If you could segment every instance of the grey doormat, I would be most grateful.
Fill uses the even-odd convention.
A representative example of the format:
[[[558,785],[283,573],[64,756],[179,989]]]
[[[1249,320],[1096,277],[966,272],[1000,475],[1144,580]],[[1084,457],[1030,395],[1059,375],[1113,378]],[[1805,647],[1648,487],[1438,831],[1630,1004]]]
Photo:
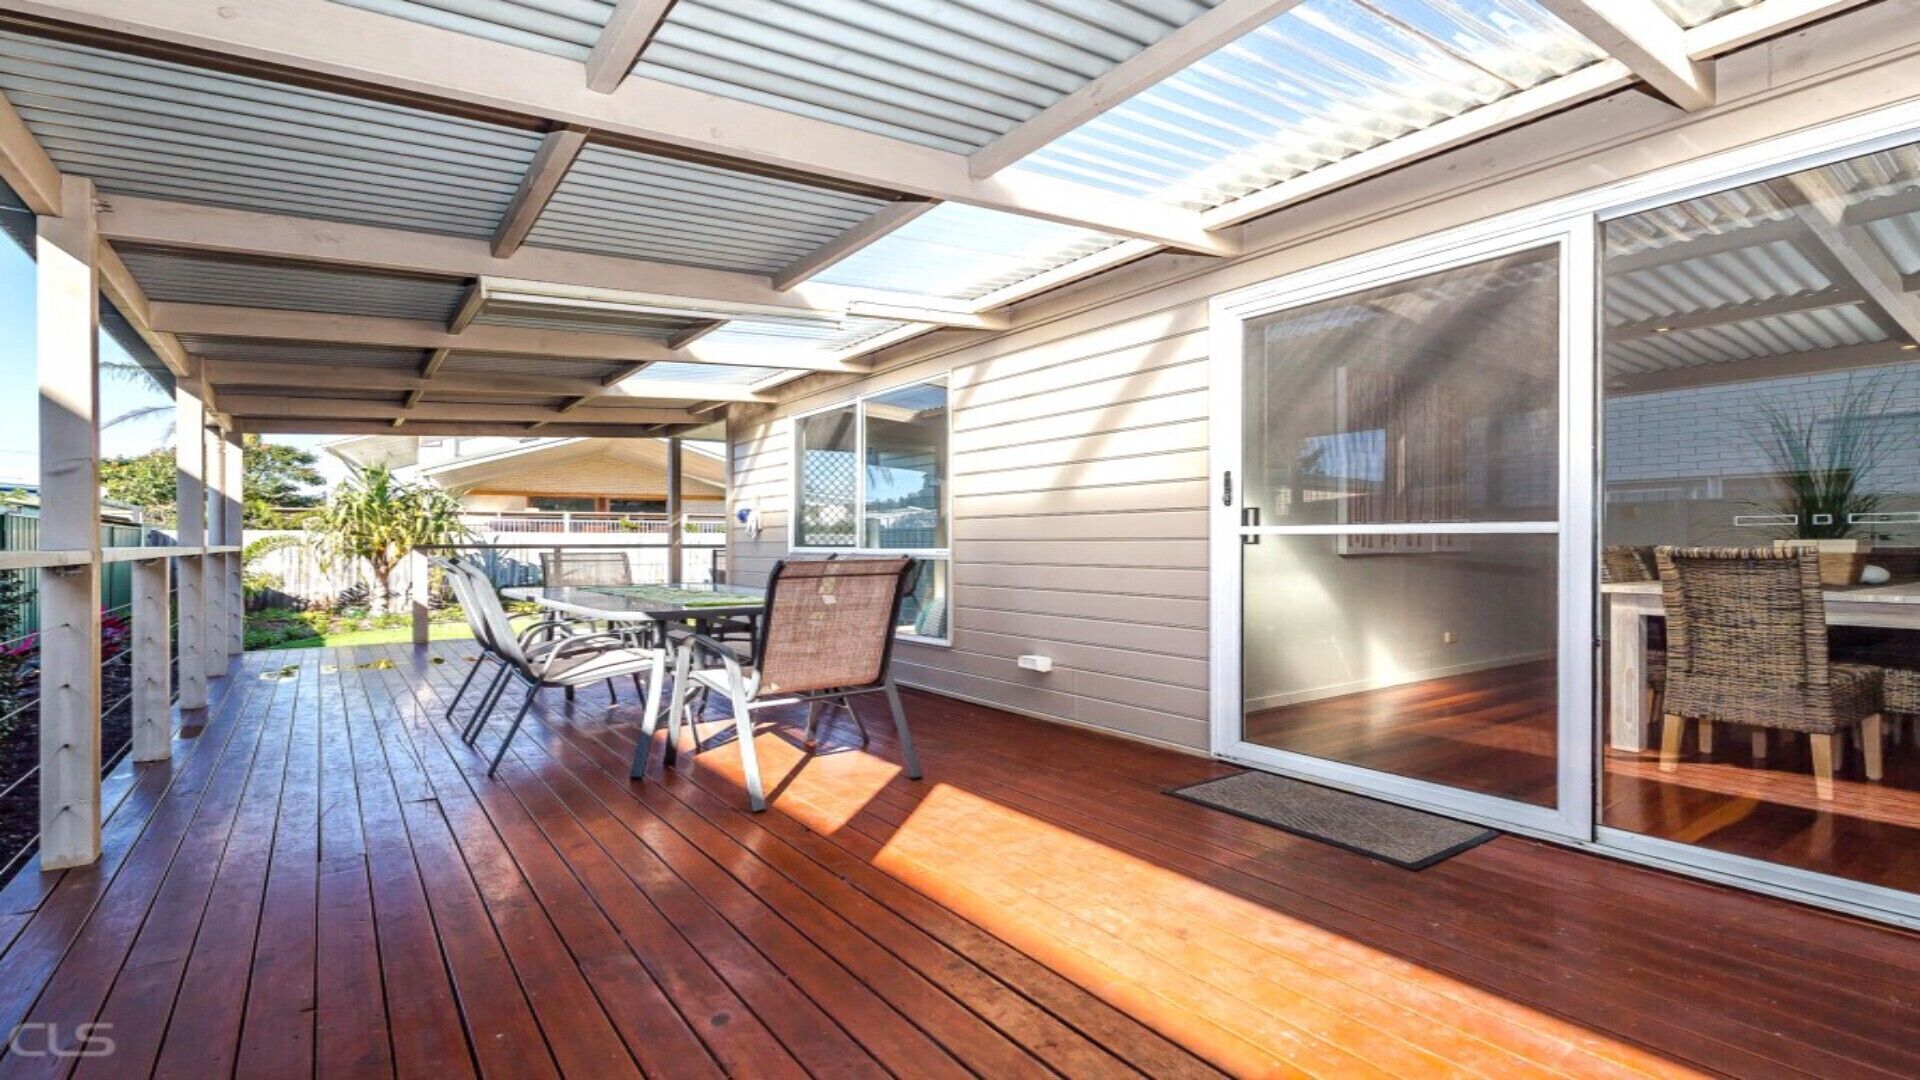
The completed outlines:
[[[1410,869],[1418,871],[1500,835],[1496,830],[1418,810],[1269,773],[1247,771],[1169,791],[1174,796]]]

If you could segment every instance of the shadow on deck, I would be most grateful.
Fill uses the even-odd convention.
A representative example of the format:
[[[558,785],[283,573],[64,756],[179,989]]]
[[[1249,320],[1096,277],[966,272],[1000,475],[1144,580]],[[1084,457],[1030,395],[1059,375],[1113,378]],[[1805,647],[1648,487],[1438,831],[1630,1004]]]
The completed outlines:
[[[884,722],[864,749],[843,716],[817,756],[802,754],[795,716],[762,727],[757,746],[776,801],[766,815],[746,814],[728,722],[699,728],[708,749],[663,777],[657,750],[645,785],[624,778],[636,729],[633,695],[545,699],[493,781],[483,772],[502,722],[468,750],[444,712],[474,647],[456,643],[245,655],[170,763],[116,771],[103,861],[81,871],[21,874],[0,897],[0,1026],[18,1031],[0,1070],[10,1074],[573,1076],[1028,1075],[1672,1075],[1704,1070],[1752,1076],[1920,1076],[1920,939],[1896,931],[1516,838],[1502,838],[1417,875],[1163,796],[1162,790],[1228,771],[1219,764],[919,693],[907,698],[928,775],[906,781]]]

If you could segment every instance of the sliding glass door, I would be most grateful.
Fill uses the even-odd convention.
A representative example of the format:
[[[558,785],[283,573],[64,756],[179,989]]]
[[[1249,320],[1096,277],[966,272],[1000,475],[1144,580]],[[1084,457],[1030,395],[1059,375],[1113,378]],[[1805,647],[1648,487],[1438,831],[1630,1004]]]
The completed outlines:
[[[1562,589],[1569,537],[1562,528],[1568,484],[1568,243],[1553,232],[1528,242],[1511,240],[1478,257],[1441,256],[1419,271],[1404,262],[1384,263],[1372,274],[1244,299],[1215,329],[1238,400],[1232,457],[1239,463],[1219,478],[1230,549],[1218,550],[1234,603],[1230,711],[1216,717],[1216,749],[1249,762],[1493,820],[1562,833],[1583,827],[1586,803],[1568,787],[1563,749],[1586,741],[1579,718],[1585,678],[1584,633],[1567,629],[1585,606],[1585,589]]]

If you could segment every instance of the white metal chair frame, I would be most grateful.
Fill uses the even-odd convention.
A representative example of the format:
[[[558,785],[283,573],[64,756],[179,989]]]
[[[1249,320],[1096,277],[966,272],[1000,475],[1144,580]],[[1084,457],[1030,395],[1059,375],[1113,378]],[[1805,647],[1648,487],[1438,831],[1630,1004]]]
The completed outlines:
[[[823,703],[839,703],[860,727],[863,745],[867,742],[866,731],[851,703],[853,697],[870,694],[885,695],[910,780],[921,779],[922,770],[898,691],[890,673],[891,654],[903,599],[910,594],[920,564],[912,559],[899,571],[876,680],[868,684],[779,693],[762,699],[760,666],[777,614],[776,599],[787,561],[777,563],[768,580],[764,610],[747,658],[713,637],[690,632],[675,635],[678,645],[663,767],[675,765],[681,723],[688,700],[697,692],[703,695],[710,689],[725,692],[730,700],[750,806],[754,812],[764,811],[767,805],[754,747],[753,711],[805,701],[809,705],[805,734],[806,749],[813,750],[816,723]],[[643,725],[643,747],[651,743],[658,721],[654,710],[649,707]],[[692,665],[696,653],[718,662],[719,667],[695,670]],[[635,780],[641,778],[645,754],[636,754]]]

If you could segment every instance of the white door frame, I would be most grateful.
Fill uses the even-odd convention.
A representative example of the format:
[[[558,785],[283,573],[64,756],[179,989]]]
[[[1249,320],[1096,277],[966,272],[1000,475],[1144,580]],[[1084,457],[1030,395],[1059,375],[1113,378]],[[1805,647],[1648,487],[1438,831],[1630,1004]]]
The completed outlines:
[[[1563,647],[1579,653],[1589,678],[1576,688],[1587,697],[1583,707],[1566,700],[1571,685],[1563,675],[1560,731],[1562,760],[1560,807],[1554,813],[1475,796],[1442,787],[1295,755],[1285,762],[1248,754],[1239,738],[1241,703],[1241,617],[1238,491],[1228,505],[1221,500],[1224,473],[1241,471],[1241,329],[1249,310],[1273,310],[1444,267],[1476,243],[1498,248],[1533,228],[1565,237],[1568,264],[1581,268],[1589,290],[1567,298],[1563,331],[1584,311],[1584,332],[1574,333],[1562,363],[1584,367],[1584,376],[1563,380],[1563,443],[1584,443],[1589,472],[1563,476],[1561,536],[1579,536],[1583,559],[1570,560],[1563,542],[1562,593],[1582,578],[1590,618],[1597,589],[1592,560],[1597,486],[1596,384],[1598,223],[1675,202],[1920,141],[1920,100],[1910,100],[1680,164],[1368,254],[1305,270],[1215,298],[1212,304],[1210,563],[1211,589],[1210,717],[1214,755],[1566,843],[1621,858],[1867,917],[1920,928],[1920,896],[1595,825],[1598,688],[1591,675],[1597,652],[1597,626],[1588,622],[1576,637],[1563,622]],[[1565,784],[1583,775],[1588,789],[1570,800]],[[1567,742],[1576,716],[1583,727],[1576,741]],[[1577,396],[1584,402],[1577,415],[1567,414]]]
[[[1550,534],[1558,536],[1558,635],[1565,644],[1558,655],[1558,740],[1562,746],[1590,746],[1592,740],[1593,616],[1591,503],[1593,468],[1595,251],[1592,218],[1583,216],[1498,230],[1464,241],[1416,241],[1269,281],[1214,298],[1211,313],[1212,472],[1215,486],[1211,517],[1211,746],[1215,756],[1518,831],[1584,841],[1592,836],[1592,755],[1558,754],[1556,807],[1547,808],[1246,742],[1242,738],[1242,536],[1357,532]],[[1556,245],[1559,253],[1559,508],[1554,522],[1435,523],[1398,526],[1241,526],[1243,328],[1249,319],[1509,254]]]

